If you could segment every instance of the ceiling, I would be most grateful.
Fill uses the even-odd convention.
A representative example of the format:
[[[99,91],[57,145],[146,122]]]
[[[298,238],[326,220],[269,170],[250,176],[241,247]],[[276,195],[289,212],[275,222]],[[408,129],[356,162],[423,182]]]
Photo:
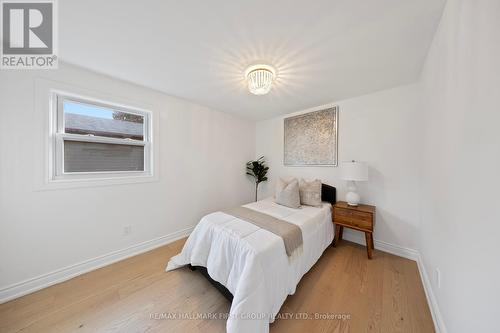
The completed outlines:
[[[59,0],[59,31],[61,60],[154,89],[204,105],[247,118],[259,120],[416,81],[440,18],[445,0],[319,0],[315,1],[265,0],[246,1],[240,0],[180,1],[150,0],[146,1],[102,0]],[[274,66],[278,72],[278,77],[270,93],[264,96],[254,96],[246,89],[243,74],[246,67],[256,63],[265,63]]]

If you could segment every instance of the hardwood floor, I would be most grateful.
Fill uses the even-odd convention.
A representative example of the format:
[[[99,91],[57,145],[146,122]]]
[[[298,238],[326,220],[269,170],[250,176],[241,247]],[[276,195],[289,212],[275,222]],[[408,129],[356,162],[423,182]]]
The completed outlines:
[[[0,305],[0,332],[204,332],[225,332],[225,320],[191,319],[171,319],[172,314],[187,313],[191,314],[228,313],[231,304],[198,273],[185,268],[166,273],[164,269],[169,258],[179,252],[185,241],[181,240],[171,244],[94,271],[23,297]],[[365,248],[343,240],[337,248],[329,247],[318,262],[302,280],[294,296],[289,296],[281,310],[281,318],[269,326],[272,333],[287,332],[434,332],[433,323],[415,262],[378,251],[374,252],[373,260],[367,260]],[[330,315],[330,319],[311,320],[297,319],[284,319],[288,313],[302,313]]]

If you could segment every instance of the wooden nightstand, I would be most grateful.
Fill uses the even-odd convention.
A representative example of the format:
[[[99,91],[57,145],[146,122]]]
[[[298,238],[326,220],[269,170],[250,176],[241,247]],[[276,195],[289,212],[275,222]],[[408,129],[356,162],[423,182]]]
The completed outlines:
[[[376,207],[368,205],[349,206],[346,202],[337,202],[333,207],[333,213],[332,218],[335,225],[335,237],[333,246],[336,246],[338,242],[342,239],[343,228],[346,227],[360,231],[365,233],[366,244],[368,257],[370,260],[372,257],[372,250],[374,249],[373,234],[375,219]]]

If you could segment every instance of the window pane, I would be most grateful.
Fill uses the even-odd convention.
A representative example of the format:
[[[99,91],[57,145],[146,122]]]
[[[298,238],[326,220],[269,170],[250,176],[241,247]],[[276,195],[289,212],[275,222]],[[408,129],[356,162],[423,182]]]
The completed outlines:
[[[65,133],[80,134],[90,134],[98,136],[117,138],[128,138],[142,141],[144,138],[144,116],[141,115],[114,110],[110,108],[68,100],[63,101]]]
[[[64,143],[64,172],[85,172],[120,171],[144,171],[144,146],[140,146],[100,143],[71,141],[66,140]]]

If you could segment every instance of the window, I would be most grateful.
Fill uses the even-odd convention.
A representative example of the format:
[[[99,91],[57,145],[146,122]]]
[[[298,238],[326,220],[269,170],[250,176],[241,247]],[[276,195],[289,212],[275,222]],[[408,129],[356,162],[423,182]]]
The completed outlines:
[[[151,176],[151,116],[149,112],[73,96],[55,92],[53,96],[54,105],[53,140],[53,157],[52,179],[87,179],[138,176]]]

